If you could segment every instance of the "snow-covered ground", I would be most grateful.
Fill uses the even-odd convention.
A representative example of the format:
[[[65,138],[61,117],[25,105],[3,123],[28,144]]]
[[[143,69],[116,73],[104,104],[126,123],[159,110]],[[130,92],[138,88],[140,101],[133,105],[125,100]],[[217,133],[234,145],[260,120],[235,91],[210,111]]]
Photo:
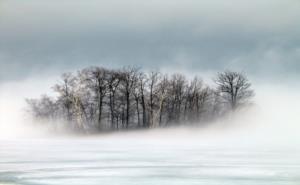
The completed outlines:
[[[0,145],[0,184],[14,184],[35,185],[40,184],[55,185],[100,185],[128,184],[145,185],[173,185],[178,184],[185,185],[192,184],[215,185],[300,185],[300,151],[292,147],[282,148],[263,146],[249,146],[212,143],[208,144],[195,138],[190,138],[185,140],[166,138],[153,139],[142,137],[140,133],[130,138],[126,133],[124,136],[114,136],[87,138],[30,139],[16,140],[1,140]]]
[[[38,123],[32,125],[24,121],[21,113],[23,98],[29,97],[30,92],[25,93],[24,97],[18,96],[17,92],[25,92],[26,87],[17,85],[2,88],[0,99],[0,185],[88,185],[165,185],[174,185],[178,184],[187,185],[193,184],[202,185],[300,185],[300,139],[299,135],[300,111],[299,106],[300,100],[298,91],[290,90],[283,93],[273,89],[260,89],[257,93],[255,110],[239,114],[235,117],[222,120],[208,128],[181,128],[109,134],[102,136],[87,137],[83,136],[51,136],[42,128],[37,127]]]

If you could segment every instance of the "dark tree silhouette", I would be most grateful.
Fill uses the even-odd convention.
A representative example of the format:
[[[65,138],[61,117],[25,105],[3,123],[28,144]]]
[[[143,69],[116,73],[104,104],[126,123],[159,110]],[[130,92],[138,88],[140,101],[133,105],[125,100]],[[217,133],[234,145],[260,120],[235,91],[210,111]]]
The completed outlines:
[[[226,72],[220,73],[218,74],[216,80],[215,78],[215,82],[217,85],[217,91],[218,91],[225,102],[229,103],[229,104],[234,111],[238,106],[243,105],[248,102],[249,99],[254,95],[254,91],[249,87],[251,87],[251,83],[249,81],[246,76],[241,73],[228,71],[224,71]]]
[[[62,80],[54,86],[54,90],[58,93],[56,97],[43,96],[39,99],[33,99],[27,100],[31,113],[35,118],[52,122],[58,122],[63,121],[67,127],[84,132],[126,129],[133,128],[143,128],[162,127],[183,124],[201,124],[209,120],[223,115],[230,110],[235,110],[240,106],[246,104],[254,94],[251,85],[246,76],[240,73],[227,71],[222,73],[219,73],[215,79],[217,86],[215,90],[209,87],[197,76],[190,80],[181,74],[174,74],[170,76],[156,72],[144,73],[137,68],[131,67],[124,68],[120,70],[112,70],[100,67],[90,67],[79,71],[74,75],[70,73],[66,73],[62,75]]]

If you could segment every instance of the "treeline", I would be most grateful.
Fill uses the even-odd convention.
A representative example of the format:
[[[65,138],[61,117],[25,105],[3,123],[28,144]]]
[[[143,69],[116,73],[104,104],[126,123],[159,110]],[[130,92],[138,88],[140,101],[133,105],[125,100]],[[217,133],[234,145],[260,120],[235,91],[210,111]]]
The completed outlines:
[[[116,70],[108,69],[100,67],[91,67],[78,71],[75,75],[71,73],[63,73],[60,83],[54,85],[53,89],[58,95],[54,97],[50,97],[45,95],[38,99],[27,99],[30,111],[35,118],[41,120],[53,123],[65,124],[68,128],[84,132],[125,129],[132,128],[141,128],[162,127],[183,124],[202,124],[208,121],[219,117],[247,103],[254,93],[250,88],[251,85],[246,77],[240,73],[228,71],[218,74],[214,80],[215,84],[214,88],[205,85],[198,76],[188,80],[183,74],[177,74],[169,75],[158,72],[153,72],[145,73],[134,67],[129,67]],[[56,128],[62,125],[55,125]]]

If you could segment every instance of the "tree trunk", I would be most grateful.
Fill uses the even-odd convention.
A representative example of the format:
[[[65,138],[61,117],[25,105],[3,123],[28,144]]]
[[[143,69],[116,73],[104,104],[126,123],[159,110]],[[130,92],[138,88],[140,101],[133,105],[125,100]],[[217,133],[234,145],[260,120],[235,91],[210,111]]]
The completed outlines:
[[[126,128],[128,128],[130,117],[129,113],[130,111],[130,99],[129,88],[128,91],[126,93]]]
[[[137,115],[138,127],[141,127],[140,122],[140,117],[139,104],[139,100],[137,96],[136,101],[136,107]]]

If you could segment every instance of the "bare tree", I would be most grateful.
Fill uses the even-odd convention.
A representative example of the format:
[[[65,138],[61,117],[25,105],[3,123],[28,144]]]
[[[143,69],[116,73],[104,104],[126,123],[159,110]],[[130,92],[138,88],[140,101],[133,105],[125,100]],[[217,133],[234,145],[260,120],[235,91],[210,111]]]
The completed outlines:
[[[115,127],[115,123],[117,115],[117,111],[115,110],[116,102],[116,93],[117,91],[121,80],[119,72],[115,71],[111,71],[108,77],[108,81],[109,97],[109,103],[111,119],[111,128],[113,129]]]
[[[97,108],[98,116],[97,121],[97,125],[98,129],[101,129],[102,125],[101,123],[102,119],[103,108],[104,100],[105,97],[107,92],[107,80],[108,72],[106,69],[98,67],[93,67],[95,68],[86,69],[87,71],[87,80],[88,86],[94,93],[96,102],[98,107]]]
[[[184,99],[184,92],[187,84],[185,83],[187,82],[185,76],[184,76],[180,74],[174,74],[171,79],[170,82],[171,91],[170,89],[171,102],[170,119],[177,124],[180,120],[181,118],[182,104]]]
[[[247,103],[254,94],[250,87],[251,85],[248,80],[243,74],[229,71],[219,73],[215,81],[217,85],[217,89],[213,90],[207,86],[197,77],[191,80],[187,80],[184,75],[179,74],[175,74],[169,77],[158,72],[144,73],[133,67],[128,67],[121,70],[112,70],[99,67],[90,67],[80,71],[75,75],[68,73],[62,74],[62,80],[54,86],[54,90],[59,94],[54,98],[43,96],[39,99],[34,99],[26,100],[33,116],[39,119],[48,120],[65,120],[71,128],[81,131],[87,132],[91,129],[98,131],[106,129],[124,129],[146,127],[167,126],[173,123],[179,124],[190,123],[198,124],[208,120],[224,115],[229,109],[234,110],[239,106]]]
[[[195,121],[199,116],[199,99],[202,89],[202,80],[201,80],[197,77],[195,77],[186,88],[185,97],[184,116],[185,120],[190,121]]]
[[[70,123],[72,120],[72,115],[73,97],[73,90],[76,85],[76,77],[75,77],[70,73],[64,73],[62,76],[62,82],[61,82],[53,87],[54,91],[56,91],[59,95],[58,101],[63,105],[64,110],[66,110],[67,119]]]
[[[149,127],[154,127],[155,122],[154,121],[154,114],[156,93],[155,91],[157,83],[159,77],[159,73],[157,72],[152,72],[148,75],[149,83],[149,115]]]
[[[125,96],[126,106],[126,114],[125,119],[126,117],[125,123],[125,127],[128,128],[130,120],[130,115],[131,101],[131,97],[133,92],[133,88],[135,87],[136,80],[138,72],[138,69],[133,67],[127,67],[129,68],[124,68],[121,75],[122,75],[122,82],[121,80],[123,87],[123,92]]]
[[[234,110],[239,106],[244,104],[254,95],[254,91],[250,88],[251,84],[246,77],[246,76],[241,73],[228,71],[224,71],[226,72],[220,73],[218,74],[216,80],[215,78],[215,82],[217,85],[217,89],[220,93],[220,96],[231,106],[232,110]]]
[[[54,100],[50,97],[46,95],[42,95],[40,99],[26,99],[26,101],[29,105],[29,110],[33,115],[35,117],[39,119],[45,120],[49,120],[51,121],[55,119],[58,115],[58,106]]]
[[[147,117],[146,103],[145,96],[145,90],[146,92],[145,88],[147,81],[148,81],[146,75],[143,73],[139,73],[138,78],[138,83],[140,94],[140,103],[142,107],[142,113],[143,127],[147,127],[148,126]]]
[[[136,82],[134,83],[135,85],[133,89],[133,94],[135,102],[136,109],[137,119],[137,126],[140,127],[141,127],[140,112],[140,106],[141,92],[139,86],[139,82],[138,75],[136,79],[135,77]]]
[[[159,120],[158,122],[159,126],[162,126],[163,112],[164,114],[165,108],[165,103],[167,98],[169,87],[169,83],[170,85],[167,75],[166,75],[162,77],[157,86],[158,101],[159,107]]]

